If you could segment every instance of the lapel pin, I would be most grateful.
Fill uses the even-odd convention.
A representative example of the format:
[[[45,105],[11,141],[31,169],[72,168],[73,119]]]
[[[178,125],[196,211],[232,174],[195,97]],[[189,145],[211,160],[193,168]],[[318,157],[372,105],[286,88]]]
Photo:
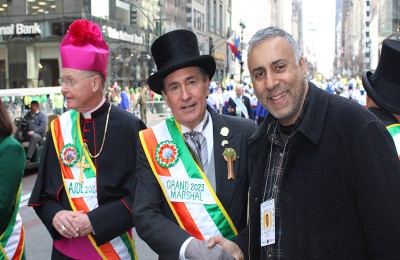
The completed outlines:
[[[224,128],[221,128],[220,134],[223,136],[226,136],[224,137],[228,136],[229,132],[229,129],[226,127],[222,127]]]

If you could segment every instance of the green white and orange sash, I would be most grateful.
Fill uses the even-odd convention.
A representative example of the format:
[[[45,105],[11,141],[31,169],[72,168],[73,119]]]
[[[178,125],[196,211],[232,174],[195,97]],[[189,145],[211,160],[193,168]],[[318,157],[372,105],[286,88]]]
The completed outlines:
[[[204,240],[212,236],[221,235],[228,239],[232,239],[237,235],[237,231],[232,221],[216,195],[205,175],[195,162],[188,149],[183,139],[180,126],[173,118],[169,118],[156,126],[139,132],[140,139],[150,166],[179,225],[197,239]]]
[[[83,141],[80,126],[80,114],[74,110],[70,110],[58,118],[52,121],[51,129],[55,147],[60,163],[64,185],[71,206],[74,211],[82,211],[86,213],[98,207],[96,186],[96,169],[86,149],[83,149]],[[137,259],[132,231],[131,230],[98,247],[91,233],[85,237],[58,240],[54,242],[54,246],[64,254],[72,258],[101,259]],[[79,184],[79,176],[83,168],[84,175],[84,182]],[[87,165],[87,168],[82,167],[78,167],[79,163]]]
[[[400,160],[400,124],[393,124],[388,126],[387,125],[387,129],[391,135],[394,141],[398,155],[398,156]]]
[[[25,232],[21,217],[19,213],[19,207],[21,195],[21,185],[16,196],[16,201],[14,211],[11,218],[10,222],[3,234],[0,235],[0,259],[12,259],[14,260],[25,259]]]

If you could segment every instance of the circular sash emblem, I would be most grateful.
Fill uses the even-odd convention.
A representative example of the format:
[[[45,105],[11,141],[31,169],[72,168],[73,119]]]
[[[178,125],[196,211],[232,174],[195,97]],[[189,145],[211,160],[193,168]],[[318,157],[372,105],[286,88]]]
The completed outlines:
[[[164,168],[169,168],[175,165],[177,162],[179,158],[179,150],[176,145],[176,144],[171,141],[167,140],[162,142],[158,144],[156,148],[155,157],[159,165],[163,167]]]
[[[72,144],[66,144],[62,149],[60,153],[61,161],[62,159],[63,164],[70,167],[74,166],[74,165],[78,160],[79,155],[74,145]]]

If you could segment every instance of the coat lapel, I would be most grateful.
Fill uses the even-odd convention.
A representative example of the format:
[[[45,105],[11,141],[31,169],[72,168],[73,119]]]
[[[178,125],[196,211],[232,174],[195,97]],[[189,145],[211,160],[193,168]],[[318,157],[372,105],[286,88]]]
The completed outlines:
[[[216,188],[216,192],[221,202],[225,208],[229,205],[232,199],[237,178],[238,170],[239,158],[234,163],[234,173],[235,179],[228,180],[227,161],[223,158],[222,154],[225,148],[231,147],[235,150],[238,157],[240,153],[240,148],[241,138],[242,134],[240,132],[233,134],[232,128],[226,122],[222,116],[213,111],[209,111],[212,117],[213,125],[214,156],[215,166]],[[223,136],[221,133],[221,129],[225,127],[230,130],[228,136]],[[223,140],[228,140],[228,144],[222,145]]]

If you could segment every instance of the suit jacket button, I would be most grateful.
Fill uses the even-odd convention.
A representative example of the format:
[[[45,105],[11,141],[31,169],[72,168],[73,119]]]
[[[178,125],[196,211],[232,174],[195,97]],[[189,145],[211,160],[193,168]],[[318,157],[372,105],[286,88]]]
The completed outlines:
[[[256,196],[253,200],[254,203],[259,203],[259,200]]]

